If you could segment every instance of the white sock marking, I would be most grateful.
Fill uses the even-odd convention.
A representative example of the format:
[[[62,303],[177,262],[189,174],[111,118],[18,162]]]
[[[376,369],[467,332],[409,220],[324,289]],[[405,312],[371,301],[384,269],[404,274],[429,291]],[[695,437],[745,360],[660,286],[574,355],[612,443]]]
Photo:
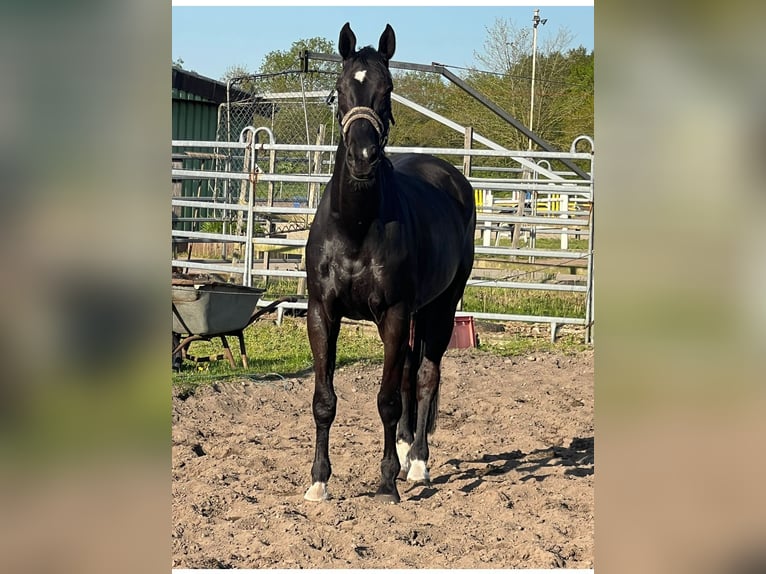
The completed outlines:
[[[358,71],[354,74],[354,78],[361,83],[363,83],[365,79],[366,75],[366,70],[361,70],[359,71]]]
[[[397,453],[401,468],[405,473],[409,470],[410,466],[410,462],[408,458],[408,454],[410,449],[410,444],[402,440],[397,440],[396,447]]]
[[[308,489],[304,496],[305,499],[311,501],[319,501],[326,500],[328,497],[326,483],[320,482],[316,482]]]
[[[410,468],[406,479],[411,482],[416,482],[429,481],[430,477],[429,472],[424,461],[418,460],[412,460],[410,463]]]

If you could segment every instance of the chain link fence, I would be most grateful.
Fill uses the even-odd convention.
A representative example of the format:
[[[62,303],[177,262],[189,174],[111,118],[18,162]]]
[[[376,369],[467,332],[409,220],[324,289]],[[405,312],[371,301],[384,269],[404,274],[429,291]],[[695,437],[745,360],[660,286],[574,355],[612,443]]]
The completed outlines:
[[[221,105],[218,134],[218,141],[238,141],[242,130],[248,126],[268,128],[274,135],[276,143],[295,145],[311,145],[316,144],[337,145],[338,131],[335,118],[335,104],[327,101],[329,92],[313,91],[263,94],[244,101],[229,102]],[[301,151],[281,151],[277,153],[255,157],[259,171],[278,174],[301,175],[322,173],[327,174],[332,170],[333,154]],[[273,202],[291,202],[306,205],[311,194],[310,184],[279,182],[273,190]],[[266,201],[268,194],[267,186],[257,185],[255,201]],[[231,169],[242,169],[244,157],[231,155]],[[261,132],[261,142],[269,138]]]
[[[332,96],[335,76],[331,74],[316,75],[288,71],[278,74],[240,77],[230,80],[227,91],[227,100],[218,107],[216,142],[240,142],[246,127],[267,128],[274,134],[276,143],[297,145],[318,144],[337,145],[338,131],[335,100]],[[335,154],[298,151],[260,152],[256,150],[254,200],[255,204],[308,207],[310,199],[315,207],[320,191],[317,184],[289,182],[266,183],[257,181],[257,173],[300,175],[331,173]],[[215,207],[219,203],[245,203],[250,182],[239,179],[218,178],[185,182],[183,192],[176,194],[186,197],[208,198],[205,208],[185,208],[174,217],[174,228],[205,232],[242,234],[242,213]],[[202,165],[209,170],[226,173],[250,173],[250,150],[222,147],[205,152],[187,152],[184,158],[175,158],[174,166],[195,169]],[[270,218],[260,217],[256,223],[257,235],[306,230],[310,221],[304,216],[276,222]],[[232,255],[224,244],[221,251],[210,252],[211,257]],[[260,131],[257,135],[259,143],[269,143],[268,134]],[[286,91],[272,92],[272,88],[281,88]]]
[[[315,75],[289,71],[278,74],[280,80],[276,87],[283,87],[286,91],[269,91],[263,89],[275,87],[271,77],[249,76],[232,80],[230,93],[235,95],[220,106],[217,136],[217,141],[237,141],[242,130],[248,126],[270,128],[279,144],[305,145],[322,144],[335,147],[340,136],[337,118],[337,106],[334,88],[336,75],[325,71],[318,79]],[[388,145],[413,145],[407,127],[415,123],[428,125],[425,130],[430,136],[430,145],[440,147],[462,147],[464,136],[395,101],[392,104],[392,112],[397,121],[391,128]],[[331,174],[335,153],[321,153],[318,158],[313,152],[296,152],[280,151],[270,167],[268,158],[257,158],[261,170],[279,174]],[[305,185],[282,184],[275,191],[275,201],[291,201],[305,204],[312,193]],[[231,157],[231,166],[235,169],[241,168],[243,157]],[[256,200],[264,200],[263,190],[259,190]]]

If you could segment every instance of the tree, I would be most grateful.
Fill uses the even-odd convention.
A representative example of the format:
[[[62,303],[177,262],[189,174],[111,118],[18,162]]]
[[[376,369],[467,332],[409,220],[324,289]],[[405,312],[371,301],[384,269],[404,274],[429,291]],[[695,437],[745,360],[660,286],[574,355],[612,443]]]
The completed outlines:
[[[474,52],[474,56],[484,67],[488,71],[506,75],[521,61],[523,57],[531,53],[532,34],[529,28],[518,29],[511,20],[497,18],[492,27],[487,29],[488,36],[484,43],[484,52]]]
[[[226,70],[221,78],[220,77],[221,82],[226,83],[232,80],[237,80],[240,88],[249,89],[254,86],[251,80],[248,84],[247,80],[252,74],[247,68],[241,65],[230,65]]]
[[[229,66],[221,80],[225,82],[236,79],[237,88],[256,94],[290,92],[300,92],[302,88],[301,83],[306,91],[329,91],[334,88],[337,74],[341,71],[338,63],[310,61],[308,73],[301,74],[302,64],[300,56],[302,51],[307,50],[319,53],[331,53],[335,52],[333,43],[325,38],[315,37],[294,41],[288,50],[275,50],[266,54],[257,72],[251,72],[241,65]]]
[[[259,70],[259,74],[274,74],[259,80],[259,86],[263,86],[263,92],[286,92],[301,91],[301,74],[297,73],[302,67],[300,56],[304,50],[320,53],[335,53],[334,44],[329,40],[319,37],[294,41],[288,51],[272,51],[265,56]],[[309,72],[302,75],[303,87],[306,91],[329,91],[334,88],[340,69],[340,63],[312,61],[309,64]]]
[[[391,128],[389,141],[392,145],[411,146],[446,146],[448,141],[462,146],[462,136],[452,137],[455,132],[433,120],[405,106],[394,103],[393,112],[396,124]],[[437,74],[426,72],[406,72],[394,74],[394,92],[440,114],[449,115],[448,109],[449,105],[448,88],[443,81]]]
[[[594,52],[587,53],[585,48],[581,46],[570,51],[567,55],[570,64],[568,68],[567,83],[563,94],[570,102],[570,117],[572,129],[568,135],[572,139],[580,135],[594,135]]]
[[[534,131],[559,148],[566,149],[577,134],[593,134],[593,53],[587,54],[583,47],[563,52],[571,42],[572,34],[565,28],[560,28],[552,35],[547,34],[542,37],[538,28],[538,49],[536,54]],[[488,31],[483,53],[475,53],[476,59],[486,67],[489,73],[474,71],[469,75],[469,81],[499,105],[525,124],[529,125],[530,113],[532,53],[532,27],[518,29],[510,20],[498,19]],[[528,141],[520,132],[513,130],[502,143],[518,149],[526,148]],[[489,118],[484,121],[486,128],[499,126],[497,119]],[[475,106],[469,106],[470,112],[475,112]]]

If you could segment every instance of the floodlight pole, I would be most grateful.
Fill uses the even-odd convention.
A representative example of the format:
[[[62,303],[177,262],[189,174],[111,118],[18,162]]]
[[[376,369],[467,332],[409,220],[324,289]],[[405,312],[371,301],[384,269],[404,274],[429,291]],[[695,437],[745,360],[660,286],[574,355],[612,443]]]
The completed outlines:
[[[532,59],[531,86],[530,111],[529,130],[533,131],[534,108],[535,90],[536,58],[537,32],[538,26],[541,22],[544,26],[548,19],[541,19],[539,15],[540,10],[535,8],[533,19],[533,36]],[[532,139],[529,137],[528,144],[528,150],[531,151],[532,147]]]

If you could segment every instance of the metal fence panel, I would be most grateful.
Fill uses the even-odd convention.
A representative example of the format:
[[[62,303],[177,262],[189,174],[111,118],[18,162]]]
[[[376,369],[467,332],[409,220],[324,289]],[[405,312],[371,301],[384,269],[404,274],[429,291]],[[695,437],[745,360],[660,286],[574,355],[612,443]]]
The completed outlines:
[[[583,297],[585,310],[581,317],[520,315],[474,311],[477,318],[550,323],[552,334],[561,323],[586,326],[586,339],[590,341],[590,329],[593,319],[593,184],[574,177],[544,181],[527,177],[523,170],[505,173],[505,178],[470,177],[477,194],[477,260],[468,285],[472,287],[537,291],[570,292]],[[185,207],[197,206],[230,225],[216,232],[173,230],[174,239],[200,242],[216,240],[234,242],[253,247],[248,257],[230,257],[224,262],[173,259],[172,266],[209,272],[227,273],[268,279],[282,278],[305,279],[302,263],[303,249],[318,197],[316,190],[330,176],[308,173],[310,162],[304,162],[302,169],[280,173],[281,153],[331,159],[332,145],[265,144],[257,139],[254,143],[222,144],[218,142],[189,141],[189,147],[225,151],[225,160],[214,164],[217,170],[173,169],[173,177],[203,181],[216,190],[227,183],[229,189],[244,190],[244,196],[229,195],[228,200],[211,198],[173,199],[174,206]],[[532,271],[521,273],[494,270],[491,264],[510,261],[531,265]],[[520,197],[530,194],[522,212],[518,211],[518,202],[493,201],[494,195],[510,192]],[[555,196],[560,203],[571,204],[572,209],[538,209]],[[238,214],[252,216],[251,232],[234,225]],[[538,246],[535,241],[543,236],[560,242],[557,248]],[[534,152],[492,151],[499,160],[518,153],[534,158]],[[518,226],[525,239],[523,245],[511,245],[514,226]],[[592,152],[569,153],[575,159],[592,161]],[[269,257],[274,248],[289,256],[276,261]],[[439,149],[452,155],[471,155],[471,151]],[[580,237],[580,245],[570,246],[569,236]],[[314,159],[314,168],[324,171],[324,162]],[[393,146],[388,152],[393,154],[403,151]],[[575,273],[564,273],[560,269],[575,269]],[[286,186],[292,186],[290,193],[282,193]],[[174,146],[183,147],[183,142],[173,141]],[[424,153],[437,150],[419,149]],[[263,174],[264,165],[270,170]]]

